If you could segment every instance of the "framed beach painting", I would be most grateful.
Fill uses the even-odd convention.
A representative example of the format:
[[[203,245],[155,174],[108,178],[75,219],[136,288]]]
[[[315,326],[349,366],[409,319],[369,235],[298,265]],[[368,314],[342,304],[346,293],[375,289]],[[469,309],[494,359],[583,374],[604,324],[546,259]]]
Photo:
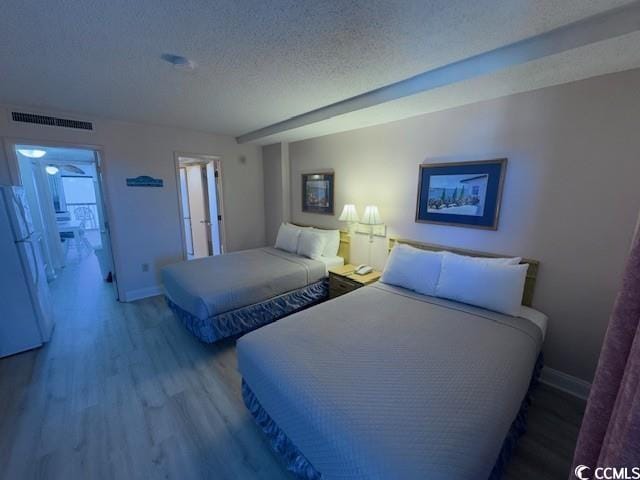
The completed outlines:
[[[321,173],[314,173],[302,174],[302,212],[313,213],[334,215],[334,172],[323,172]]]
[[[507,163],[507,158],[493,160],[449,163],[425,164],[420,165],[416,213],[415,222],[490,229],[497,230],[503,184]]]

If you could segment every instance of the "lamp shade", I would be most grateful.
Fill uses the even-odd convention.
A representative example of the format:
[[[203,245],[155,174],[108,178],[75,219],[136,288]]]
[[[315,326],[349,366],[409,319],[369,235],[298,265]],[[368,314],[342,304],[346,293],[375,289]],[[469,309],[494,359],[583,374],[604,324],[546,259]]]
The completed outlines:
[[[53,165],[47,165],[45,168],[46,173],[50,175],[55,175],[59,172],[59,168],[57,166]]]
[[[354,204],[345,204],[343,208],[342,212],[339,218],[339,221],[350,222],[359,222],[359,217],[356,208]]]
[[[380,225],[383,223],[377,206],[373,205],[370,205],[365,207],[364,215],[360,223],[368,225]]]
[[[41,158],[46,155],[47,151],[40,149],[19,149],[16,151],[22,155],[29,158],[33,158],[36,159]]]

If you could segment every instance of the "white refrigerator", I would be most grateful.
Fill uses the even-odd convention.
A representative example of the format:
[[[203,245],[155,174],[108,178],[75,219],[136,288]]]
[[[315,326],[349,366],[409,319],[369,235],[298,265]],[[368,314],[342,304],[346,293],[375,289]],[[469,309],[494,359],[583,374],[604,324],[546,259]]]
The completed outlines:
[[[42,248],[42,235],[34,230],[23,187],[15,186],[0,186],[0,358],[38,347],[50,340],[54,325],[49,288],[46,276]]]

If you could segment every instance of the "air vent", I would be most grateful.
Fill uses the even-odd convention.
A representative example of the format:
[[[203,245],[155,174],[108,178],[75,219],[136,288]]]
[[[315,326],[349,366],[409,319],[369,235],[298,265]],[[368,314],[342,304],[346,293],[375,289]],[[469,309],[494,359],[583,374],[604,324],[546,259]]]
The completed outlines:
[[[75,129],[89,131],[93,131],[94,127],[92,122],[61,118],[37,114],[22,112],[14,112],[12,114],[12,120],[15,122],[42,125],[56,127]]]

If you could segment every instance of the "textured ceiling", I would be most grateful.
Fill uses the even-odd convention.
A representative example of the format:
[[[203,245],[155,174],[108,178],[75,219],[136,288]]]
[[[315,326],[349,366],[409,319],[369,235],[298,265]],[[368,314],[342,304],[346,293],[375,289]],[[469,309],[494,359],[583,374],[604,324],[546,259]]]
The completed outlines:
[[[630,2],[626,0],[501,0],[327,1],[265,0],[236,1],[154,0],[125,1],[3,0],[0,18],[0,103],[71,111],[103,117],[186,127],[232,135],[238,135],[496,47],[505,45]],[[545,58],[529,73],[526,66],[426,93],[421,106],[405,99],[369,109],[378,123],[424,112],[424,108],[473,101],[603,73],[602,63],[610,63],[608,72],[637,66],[637,54],[624,52],[621,59],[610,59],[609,55],[621,53],[614,47],[604,47],[604,58],[572,51],[559,64]],[[180,72],[158,59],[163,52],[184,54],[200,65],[195,72]],[[531,80],[531,73],[545,77],[536,83]],[[330,133],[332,129],[321,124],[316,130]],[[337,118],[333,132],[345,128]],[[478,93],[473,82],[479,82],[485,89]],[[538,69],[550,65],[554,68],[541,74]],[[350,119],[351,129],[363,121]],[[308,130],[303,136],[316,135]]]
[[[461,82],[342,115],[330,119],[263,138],[253,143],[266,145],[282,141],[292,142],[399,120],[419,115],[443,110],[490,99],[584,79],[591,77],[640,67],[640,31],[639,32],[583,47],[510,68],[496,73]]]

